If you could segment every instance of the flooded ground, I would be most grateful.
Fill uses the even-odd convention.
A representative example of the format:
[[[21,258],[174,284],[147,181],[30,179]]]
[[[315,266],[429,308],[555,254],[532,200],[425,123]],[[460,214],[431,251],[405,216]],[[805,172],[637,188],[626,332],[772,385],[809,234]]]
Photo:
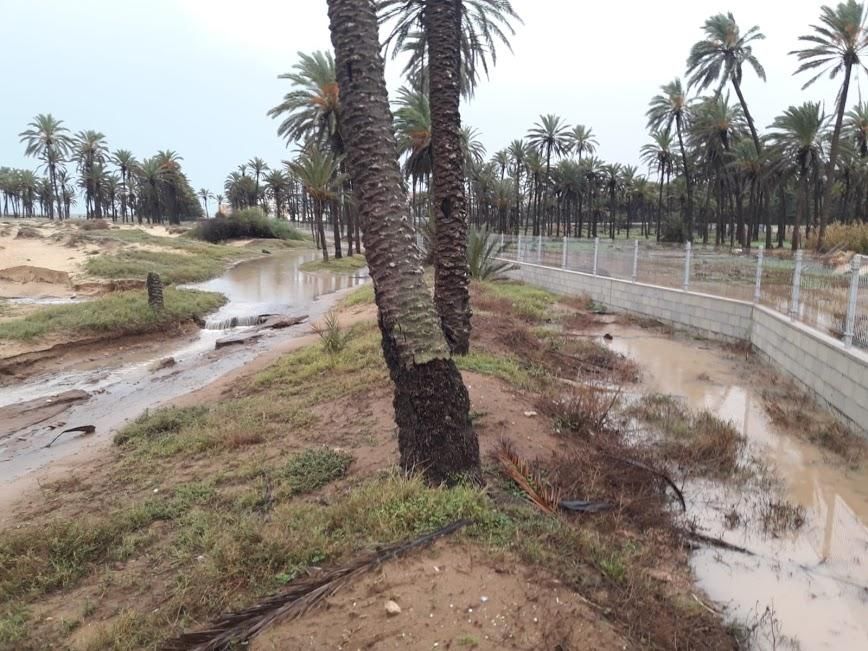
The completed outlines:
[[[736,356],[715,345],[682,338],[657,335],[646,330],[612,325],[606,331],[615,336],[607,345],[639,362],[647,390],[679,396],[693,409],[707,409],[734,425],[749,440],[749,453],[764,461],[780,480],[783,499],[804,507],[805,523],[795,531],[764,531],[763,515],[778,498],[761,482],[746,489],[696,481],[687,482],[684,493],[688,501],[687,517],[696,522],[702,532],[753,551],[755,556],[714,548],[702,548],[690,560],[699,585],[732,621],[754,628],[752,647],[763,649],[868,649],[868,470],[850,470],[818,448],[776,427],[765,412],[760,391]]]
[[[229,301],[208,320],[213,325],[187,337],[168,341],[152,338],[138,345],[110,348],[105,345],[60,371],[37,376],[15,385],[0,388],[0,413],[11,405],[42,399],[73,390],[85,390],[91,397],[49,418],[16,430],[0,429],[0,493],[6,492],[15,480],[50,463],[107,442],[119,425],[149,409],[197,389],[242,366],[268,349],[309,330],[309,325],[300,325],[285,330],[265,331],[262,339],[254,343],[215,350],[215,341],[228,333],[215,326],[232,319],[264,314],[308,315],[314,321],[333,305],[335,293],[366,281],[364,271],[354,275],[311,274],[300,271],[301,264],[317,257],[316,251],[294,251],[240,263],[219,278],[189,287],[224,293]],[[45,447],[65,428],[93,424],[97,432],[92,436],[64,435],[49,447]],[[159,362],[171,356],[176,363],[156,371]],[[248,328],[240,327],[232,331],[243,332]]]

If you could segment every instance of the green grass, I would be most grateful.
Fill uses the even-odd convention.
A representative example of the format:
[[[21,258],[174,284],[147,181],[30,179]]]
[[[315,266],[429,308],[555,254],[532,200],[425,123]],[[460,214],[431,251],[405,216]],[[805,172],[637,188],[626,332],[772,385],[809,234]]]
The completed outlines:
[[[367,263],[364,255],[356,254],[351,257],[343,257],[339,259],[332,257],[327,261],[323,261],[322,259],[309,261],[301,265],[301,270],[307,272],[328,271],[334,273],[353,273],[366,267]]]
[[[352,307],[362,305],[367,305],[374,304],[374,299],[375,301],[373,283],[368,282],[350,292],[341,302],[342,307]]]
[[[221,274],[225,267],[226,257],[215,258],[204,256],[159,251],[129,250],[113,255],[102,255],[89,258],[85,266],[86,271],[91,275],[110,279],[145,278],[149,272],[158,273],[165,284],[173,284],[203,281]]]
[[[533,369],[529,369],[521,364],[516,358],[500,355],[495,355],[480,351],[471,351],[468,355],[454,357],[455,361],[459,369],[497,377],[519,388],[533,388],[536,384],[536,379],[540,374]]]
[[[154,311],[148,304],[145,290],[113,293],[88,302],[43,307],[23,317],[0,322],[0,340],[30,340],[54,334],[99,335],[104,334],[127,335],[143,334],[164,330],[169,326],[201,317],[215,310],[225,302],[225,297],[215,293],[165,288],[164,293],[165,308],[161,311]]]
[[[517,315],[537,321],[548,319],[550,309],[557,300],[557,296],[550,292],[517,282],[481,282],[480,286],[484,295],[509,302],[513,310]]]
[[[7,608],[0,607],[0,647],[10,649],[15,648],[13,644],[22,640],[26,637],[28,614],[26,610],[19,606],[14,606]]]
[[[345,475],[353,459],[352,454],[324,447],[315,449],[309,449],[291,457],[283,468],[279,472],[280,476],[285,480],[291,495],[297,495],[312,492]]]

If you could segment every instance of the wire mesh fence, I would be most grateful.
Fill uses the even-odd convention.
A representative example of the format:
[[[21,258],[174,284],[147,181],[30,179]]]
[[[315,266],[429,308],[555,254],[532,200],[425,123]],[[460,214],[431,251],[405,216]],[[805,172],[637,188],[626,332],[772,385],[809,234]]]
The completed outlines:
[[[502,258],[585,273],[759,303],[855,346],[868,350],[868,258],[855,257],[850,263],[832,266],[802,252],[792,256],[787,252],[755,250],[739,255],[711,248],[660,245],[643,241],[614,241],[585,239],[498,235],[501,239]]]

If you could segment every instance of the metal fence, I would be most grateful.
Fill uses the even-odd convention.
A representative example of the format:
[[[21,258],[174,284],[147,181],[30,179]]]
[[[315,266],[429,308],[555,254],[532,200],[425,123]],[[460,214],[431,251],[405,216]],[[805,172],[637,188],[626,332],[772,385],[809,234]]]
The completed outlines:
[[[799,251],[794,256],[769,254],[761,248],[744,255],[737,255],[713,249],[693,246],[675,247],[651,244],[641,241],[617,241],[521,236],[495,235],[500,238],[503,258],[608,277],[759,303],[842,340],[845,345],[868,349],[868,257],[855,255],[848,264],[832,267]]]

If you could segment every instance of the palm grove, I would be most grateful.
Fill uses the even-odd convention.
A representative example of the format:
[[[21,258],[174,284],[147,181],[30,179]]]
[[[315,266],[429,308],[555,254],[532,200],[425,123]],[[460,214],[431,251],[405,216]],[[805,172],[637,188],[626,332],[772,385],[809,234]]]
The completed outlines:
[[[179,223],[183,219],[199,218],[202,214],[202,209],[181,167],[182,158],[173,150],[161,150],[151,157],[140,161],[127,149],[110,150],[105,135],[95,130],[83,130],[74,134],[58,119],[51,114],[38,114],[20,135],[26,154],[40,161],[41,176],[31,170],[0,168],[0,186],[3,214],[28,217],[69,218],[73,207],[83,199],[86,218],[101,218],[142,223]]]
[[[802,39],[806,48],[793,53],[809,85],[825,72],[843,80],[830,120],[815,102],[787,108],[762,134],[754,121],[741,85],[745,69],[764,80],[765,73],[752,48],[763,36],[757,26],[742,32],[731,13],[712,16],[702,26],[703,36],[688,53],[685,85],[678,78],[662,86],[647,110],[650,141],[640,149],[651,178],[632,166],[604,162],[595,156],[599,143],[590,127],[545,114],[523,135],[487,160],[477,131],[461,124],[459,107],[495,62],[498,46],[507,46],[519,19],[507,0],[327,0],[334,53],[303,54],[285,78],[292,88],[268,114],[280,120],[277,133],[297,149],[295,158],[272,167],[256,157],[229,174],[219,199],[238,209],[258,206],[282,218],[307,220],[326,257],[326,223],[330,223],[336,257],[364,248],[374,285],[385,359],[395,386],[394,400],[402,467],[422,470],[435,481],[479,473],[479,448],[470,423],[468,394],[451,356],[468,352],[470,337],[469,277],[466,248],[468,226],[510,233],[615,237],[636,228],[641,236],[661,240],[693,240],[747,246],[764,230],[767,245],[783,245],[790,226],[792,247],[800,246],[802,228],[821,245],[825,227],[832,220],[864,220],[867,207],[868,106],[860,104],[847,111],[850,81],[866,45],[864,6],[854,1],[821,9],[819,22]],[[42,189],[48,215],[64,215],[59,163],[74,149],[89,214],[106,215],[106,188],[88,181],[99,158],[88,169],[83,137],[65,138],[63,147],[40,126],[41,115],[22,137],[48,173]],[[152,186],[142,165],[130,165],[120,180],[128,211],[150,215],[195,197],[186,182],[169,190],[166,178],[182,177],[177,162],[161,154],[148,161],[163,175]],[[402,55],[406,83],[390,106],[383,74],[384,56]],[[414,245],[417,230],[428,231],[434,268],[433,301],[426,285],[421,254]],[[385,25],[386,42],[379,43],[379,27]],[[198,192],[206,209],[210,191]]]

